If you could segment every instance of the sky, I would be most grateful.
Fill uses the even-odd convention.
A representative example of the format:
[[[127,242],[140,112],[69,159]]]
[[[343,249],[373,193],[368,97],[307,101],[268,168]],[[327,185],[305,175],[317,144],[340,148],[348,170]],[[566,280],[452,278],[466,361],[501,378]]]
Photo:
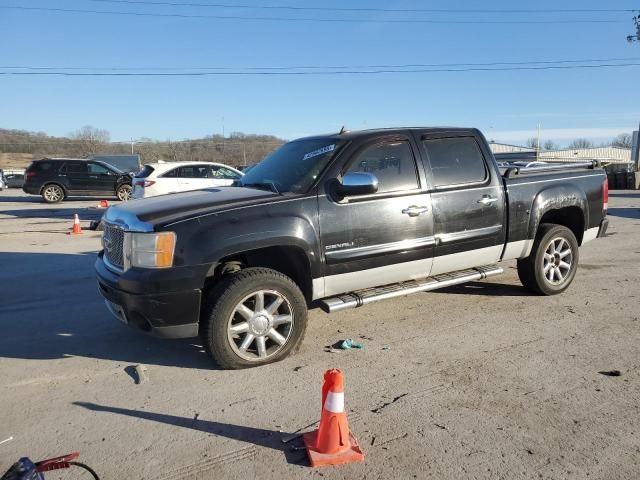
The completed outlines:
[[[232,8],[147,4],[99,0],[0,0],[0,72],[36,71],[8,67],[136,68],[139,73],[225,67],[236,73],[259,67],[345,67],[352,72],[362,66],[530,62],[617,59],[590,63],[640,63],[640,43],[628,43],[625,36],[635,33],[631,12],[551,13],[542,9],[640,8],[638,0],[607,2],[592,0],[487,1],[349,0],[297,1],[289,0],[163,0],[168,3],[324,7],[324,11]],[[109,131],[114,142],[145,137],[176,140],[233,132],[270,134],[289,139],[312,134],[338,131],[343,124],[349,129],[399,126],[467,126],[480,128],[490,140],[521,144],[541,130],[541,138],[564,144],[579,136],[599,142],[638,128],[640,113],[638,94],[640,65],[613,68],[436,72],[321,75],[101,76],[0,75],[0,128],[11,128],[65,135],[87,124]],[[337,11],[343,7],[355,8],[468,10],[459,12],[431,12]],[[32,10],[40,8],[148,13],[174,16],[151,16]],[[528,9],[534,12],[495,13],[467,11],[477,9]],[[197,15],[244,17],[276,17],[281,20],[189,17]],[[611,20],[616,23],[566,23],[578,20]],[[543,23],[488,23],[495,22],[533,21]],[[21,6],[29,9],[9,9],[5,6]],[[416,23],[398,23],[405,18]]]

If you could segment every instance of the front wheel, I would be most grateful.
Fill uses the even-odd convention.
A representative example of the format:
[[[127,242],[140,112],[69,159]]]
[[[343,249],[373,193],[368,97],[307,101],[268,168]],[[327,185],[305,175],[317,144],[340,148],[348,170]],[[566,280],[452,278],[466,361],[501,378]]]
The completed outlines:
[[[117,197],[120,201],[126,201],[130,199],[131,198],[132,190],[132,186],[127,184],[123,184],[125,185],[122,185],[118,188],[116,193]]]
[[[567,289],[574,279],[577,270],[579,257],[579,247],[575,236],[572,231],[562,225],[548,224],[542,224],[539,229],[529,257],[518,260],[517,265],[519,278],[524,286],[533,292],[543,295],[557,295]]]
[[[201,320],[201,335],[206,350],[221,368],[237,369],[266,364],[281,360],[298,349],[304,336],[307,320],[307,308],[305,298],[296,284],[288,277],[276,271],[265,268],[248,268],[223,277],[218,284],[209,292],[207,306]]]

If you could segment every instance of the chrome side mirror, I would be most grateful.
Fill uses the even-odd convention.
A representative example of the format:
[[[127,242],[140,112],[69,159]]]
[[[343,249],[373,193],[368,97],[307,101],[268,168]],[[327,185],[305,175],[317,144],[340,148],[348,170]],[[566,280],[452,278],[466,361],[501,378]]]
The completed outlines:
[[[378,189],[378,180],[375,175],[365,172],[348,172],[343,176],[341,181],[338,182],[337,189],[337,193],[343,196],[352,196],[372,194],[376,193]]]

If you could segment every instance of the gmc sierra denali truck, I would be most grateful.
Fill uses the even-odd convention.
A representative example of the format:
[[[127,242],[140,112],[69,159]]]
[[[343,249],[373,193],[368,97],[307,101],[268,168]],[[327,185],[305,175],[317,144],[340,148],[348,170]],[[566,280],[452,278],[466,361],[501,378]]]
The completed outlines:
[[[201,336],[205,349],[224,369],[254,366],[279,360],[298,349],[305,332],[308,307],[319,306],[329,313],[401,295],[432,290],[501,274],[500,262],[516,259],[521,284],[539,295],[559,294],[570,285],[578,269],[579,246],[605,234],[607,226],[607,182],[605,172],[592,163],[499,169],[483,135],[476,129],[444,128],[394,128],[316,136],[288,142],[249,171],[236,185],[135,200],[108,209],[104,217],[103,249],[95,264],[100,291],[113,315],[129,325],[166,338]]]

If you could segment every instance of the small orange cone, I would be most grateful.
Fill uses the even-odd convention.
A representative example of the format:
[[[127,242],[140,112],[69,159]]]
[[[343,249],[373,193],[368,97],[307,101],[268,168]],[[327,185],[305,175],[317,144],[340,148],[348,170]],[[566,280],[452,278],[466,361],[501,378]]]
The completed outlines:
[[[75,235],[82,234],[79,217],[78,214],[74,214],[74,221],[72,230],[69,235]]]
[[[107,200],[100,200],[100,204],[99,204],[98,208],[109,208],[109,204]]]
[[[322,407],[320,423],[318,430],[304,434],[303,438],[312,467],[343,464],[364,461],[364,455],[359,446],[355,437],[350,433],[346,414],[344,408],[344,381],[342,371],[338,369],[332,369],[325,372],[322,390]]]

